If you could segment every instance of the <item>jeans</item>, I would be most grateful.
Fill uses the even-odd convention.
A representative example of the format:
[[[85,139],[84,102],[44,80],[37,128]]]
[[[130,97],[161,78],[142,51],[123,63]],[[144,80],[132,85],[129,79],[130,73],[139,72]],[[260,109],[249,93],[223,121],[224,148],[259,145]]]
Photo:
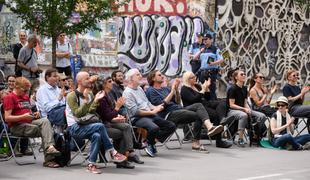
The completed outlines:
[[[248,123],[249,114],[248,116],[248,114],[244,112],[239,110],[235,110],[231,109],[231,111],[230,109],[227,116],[228,118],[233,117],[235,117],[232,119],[236,120],[240,120],[238,122],[238,129],[241,130],[245,129]],[[260,124],[264,124],[264,123],[267,118],[263,113],[257,111],[251,110],[251,118],[255,118],[253,119]],[[260,126],[261,128],[261,125]]]
[[[292,107],[291,110],[291,115],[294,117],[305,117],[309,119],[310,119],[310,105],[296,105]]]
[[[279,137],[275,138],[272,139],[272,145],[276,147],[283,147],[288,143],[292,145],[294,149],[295,150],[301,149],[300,148],[302,144],[303,145],[308,142],[310,141],[310,134],[306,134],[295,137],[294,137],[290,134],[286,134]]]
[[[89,163],[95,163],[100,149],[101,143],[106,151],[113,149],[113,146],[110,140],[105,127],[102,123],[95,123],[84,125],[79,125],[76,123],[69,127],[70,134],[73,138],[77,137],[81,139],[90,139],[91,141],[91,146],[90,150]]]
[[[175,131],[176,127],[174,123],[170,121],[168,121],[164,119],[159,116],[155,115],[156,116],[147,116],[139,118],[133,120],[133,124],[134,126],[146,129],[148,133],[147,138],[148,142],[150,145],[154,145],[156,142],[155,143],[155,138],[156,138],[161,142],[163,142]]]

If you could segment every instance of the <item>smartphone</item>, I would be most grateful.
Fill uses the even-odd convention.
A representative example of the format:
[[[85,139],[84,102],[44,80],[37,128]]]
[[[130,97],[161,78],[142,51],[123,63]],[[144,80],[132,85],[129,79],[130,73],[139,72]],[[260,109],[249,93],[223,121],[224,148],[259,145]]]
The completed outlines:
[[[208,60],[208,64],[210,64],[210,63],[215,61],[215,59],[214,58],[209,56]]]

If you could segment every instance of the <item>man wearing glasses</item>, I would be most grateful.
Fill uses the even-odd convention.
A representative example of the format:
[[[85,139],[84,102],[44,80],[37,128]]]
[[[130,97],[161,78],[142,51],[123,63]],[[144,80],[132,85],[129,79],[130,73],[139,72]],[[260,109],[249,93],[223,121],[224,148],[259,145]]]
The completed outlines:
[[[59,73],[65,73],[66,76],[70,76],[71,77],[70,57],[73,53],[72,52],[72,48],[70,44],[70,43],[65,41],[65,33],[61,33],[58,38],[58,41],[56,47],[56,56],[57,58],[56,63],[56,67]]]
[[[45,118],[41,118],[39,112],[35,112],[35,113],[31,111],[31,105],[28,93],[31,87],[31,83],[26,77],[20,77],[16,78],[15,87],[12,93],[4,97],[3,103],[5,120],[8,124],[13,135],[27,137],[42,137],[42,142],[44,149],[44,154],[45,162],[42,164],[47,167],[56,168],[60,166],[55,162],[53,160],[55,156],[62,155],[54,146],[55,144],[53,136],[53,131],[50,122]]]

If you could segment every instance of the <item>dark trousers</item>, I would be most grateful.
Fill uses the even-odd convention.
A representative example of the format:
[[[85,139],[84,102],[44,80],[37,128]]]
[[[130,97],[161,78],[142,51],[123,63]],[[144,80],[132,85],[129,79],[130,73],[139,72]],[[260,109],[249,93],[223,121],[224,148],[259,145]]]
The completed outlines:
[[[58,73],[65,73],[65,75],[71,77],[72,76],[71,67],[69,66],[67,67],[56,67],[58,71]]]
[[[195,112],[184,109],[178,109],[180,110],[175,110],[170,113],[167,119],[168,121],[172,121],[173,122],[177,125],[183,125],[191,123],[195,122],[194,123],[193,132],[194,138],[195,140],[199,140],[200,138],[202,126],[202,120],[197,116]]]
[[[170,121],[168,121],[156,115],[157,116],[149,116],[137,118],[133,121],[133,124],[134,126],[146,129],[148,133],[147,138],[149,144],[153,145],[157,142],[155,142],[155,138],[159,140],[161,142],[163,142],[175,131],[176,127],[174,123]]]
[[[216,124],[214,125],[219,125],[220,121],[226,116],[227,109],[226,100],[211,100],[209,101],[204,101],[203,104],[207,111],[210,117],[212,123]]]

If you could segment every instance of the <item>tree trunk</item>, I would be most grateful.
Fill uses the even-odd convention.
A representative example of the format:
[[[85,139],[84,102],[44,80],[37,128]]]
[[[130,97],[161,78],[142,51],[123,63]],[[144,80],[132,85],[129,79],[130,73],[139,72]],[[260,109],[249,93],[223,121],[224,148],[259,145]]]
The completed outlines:
[[[52,37],[52,67],[55,68],[56,66],[56,51],[57,37],[58,36],[54,35]]]

